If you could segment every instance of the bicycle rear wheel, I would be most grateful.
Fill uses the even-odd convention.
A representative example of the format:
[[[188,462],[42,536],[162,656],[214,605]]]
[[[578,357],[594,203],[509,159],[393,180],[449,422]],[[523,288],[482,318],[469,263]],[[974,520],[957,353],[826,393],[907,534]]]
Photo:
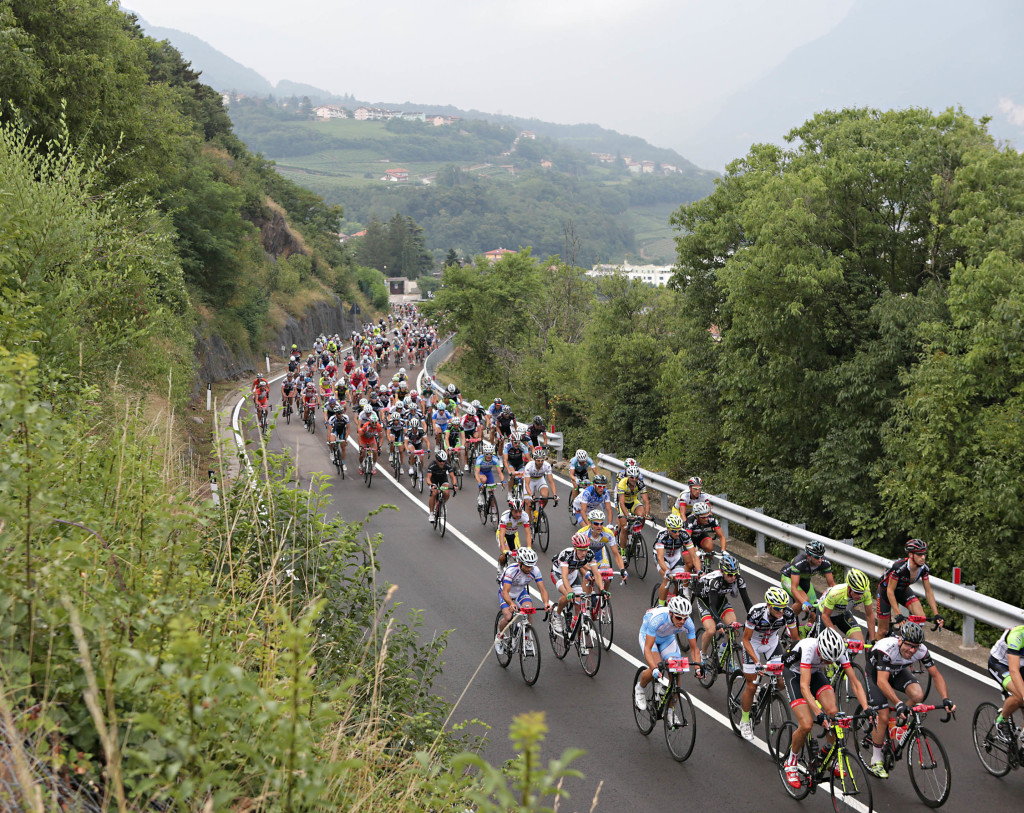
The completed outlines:
[[[913,678],[917,680],[923,692],[922,698],[921,702],[926,702],[931,689],[932,681],[930,673],[923,666],[921,660],[916,660],[911,668],[911,674]]]
[[[916,793],[927,807],[938,808],[948,800],[951,788],[951,775],[949,761],[943,746],[931,731],[921,727],[906,745],[906,760],[912,784]]]
[[[640,532],[635,535],[635,548],[634,553],[635,569],[637,574],[641,580],[645,579],[649,566],[648,553],[646,541]]]
[[[634,697],[635,689],[645,668],[641,665],[635,674],[633,684],[633,692],[630,699],[635,721],[642,734],[647,735],[652,731],[657,719],[656,711],[654,707],[654,680],[650,682],[644,691],[646,699],[646,708],[642,710],[637,707]]]
[[[854,693],[848,676],[849,672],[845,669],[841,669],[837,681],[834,685],[838,710],[852,715],[858,706],[858,701]],[[866,677],[863,669],[859,664],[851,663],[852,670],[863,687],[867,687]]]
[[[541,658],[541,654],[538,639],[534,628],[529,624],[525,624],[523,645],[520,649],[519,656],[522,676],[527,685],[534,685],[539,677]]]
[[[602,650],[602,645],[596,629],[588,615],[582,614],[579,620],[580,626],[575,644],[580,661],[584,671],[587,675],[592,677],[596,675],[600,667]]]
[[[1011,744],[1003,741],[996,728],[996,718],[1001,710],[994,703],[983,703],[974,710],[974,719],[970,725],[974,736],[974,748],[986,771],[995,776],[1006,776],[1010,771],[1010,754]]]
[[[777,746],[776,738],[779,730],[791,720],[790,708],[784,697],[777,691],[772,691],[768,704],[763,713],[766,740],[771,758],[776,762],[787,754],[781,754],[776,750]]]
[[[777,762],[780,778],[784,788],[789,796],[797,800],[802,800],[810,793],[812,786],[811,767],[812,763],[809,744],[805,742],[798,755],[796,766],[799,774],[800,786],[795,788],[789,784],[786,774],[785,762],[790,752],[792,737],[798,726],[794,721],[788,721],[776,732],[775,747],[775,752],[781,755]]]
[[[505,644],[501,653],[495,652],[498,662],[503,668],[507,667],[511,660],[511,648],[510,641],[511,637],[506,631],[505,640]],[[500,622],[502,618],[502,613],[499,609],[494,624],[494,635],[497,636]]]
[[[554,625],[549,622],[548,628],[549,634],[549,638],[554,654],[557,659],[564,659],[568,651],[568,646],[565,633],[555,632]],[[563,630],[568,629],[563,615]],[[553,612],[558,612],[557,609]]]
[[[546,513],[542,513],[538,516],[536,528],[534,535],[536,541],[541,551],[546,552],[548,549],[550,532],[549,527],[549,522]]]
[[[868,772],[859,760],[853,757],[847,749],[842,748],[838,750],[836,759],[831,770],[830,789],[834,810],[838,813],[848,811],[860,813],[873,813],[873,801]]]
[[[604,598],[598,617],[598,631],[599,635],[602,640],[605,651],[609,651],[613,642],[614,628],[614,618],[610,596]]]
[[[332,451],[332,458],[338,475],[340,476],[343,474],[341,454],[336,443]]]
[[[691,754],[695,743],[696,733],[696,719],[693,704],[688,694],[682,689],[676,686],[673,690],[663,718],[665,737],[667,746],[673,758],[679,762],[685,761]]]

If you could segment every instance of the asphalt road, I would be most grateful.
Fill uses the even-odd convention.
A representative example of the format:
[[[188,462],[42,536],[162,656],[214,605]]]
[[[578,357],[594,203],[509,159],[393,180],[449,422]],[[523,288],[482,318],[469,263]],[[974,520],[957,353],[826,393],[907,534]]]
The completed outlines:
[[[701,804],[739,811],[829,809],[828,788],[800,803],[789,799],[761,740],[748,744],[733,734],[725,715],[725,680],[720,676],[710,690],[703,689],[690,674],[685,684],[697,709],[697,741],[689,761],[677,764],[666,749],[661,723],[646,738],[636,728],[631,707],[631,689],[640,654],[637,635],[656,572],[613,588],[616,645],[603,656],[599,673],[593,679],[585,675],[573,651],[562,662],[553,657],[545,625],[535,616],[543,650],[540,678],[532,688],[523,683],[516,658],[502,670],[493,653],[493,623],[498,604],[495,530],[480,524],[472,488],[449,501],[447,535],[442,540],[426,521],[426,495],[410,492],[408,478],[396,485],[388,467],[380,465],[369,489],[352,469],[344,482],[338,479],[329,465],[323,427],[311,436],[294,417],[290,425],[278,419],[269,439],[273,450],[292,449],[303,483],[315,472],[330,472],[334,508],[346,519],[359,520],[381,503],[399,506],[370,519],[366,530],[383,536],[379,554],[382,577],[399,587],[394,600],[422,611],[425,637],[451,629],[441,677],[434,690],[457,704],[454,721],[479,719],[492,727],[484,756],[496,764],[515,755],[507,734],[513,717],[525,711],[544,710],[550,730],[544,748],[545,758],[554,758],[571,746],[588,752],[574,764],[587,778],[565,783],[572,797],[561,809],[588,810],[600,782],[597,810],[635,812]],[[946,748],[952,767],[952,792],[944,810],[961,811],[973,808],[1001,811],[1020,809],[1024,771],[1013,772],[1004,779],[993,778],[983,770],[972,745],[971,718],[977,703],[998,698],[993,684],[976,667],[939,665],[959,708],[957,720],[940,726],[940,713],[929,714],[927,722]],[[872,779],[875,811],[924,809],[911,786],[905,765],[900,764],[887,781]],[[551,544],[547,555],[541,554],[542,571],[549,571],[550,557],[568,545],[573,530],[564,506],[569,487],[557,482],[563,503],[550,509]],[[754,601],[768,586],[757,566],[744,561],[744,572]],[[656,531],[649,526],[645,535],[652,542]],[[357,460],[355,449],[349,446],[349,461]]]

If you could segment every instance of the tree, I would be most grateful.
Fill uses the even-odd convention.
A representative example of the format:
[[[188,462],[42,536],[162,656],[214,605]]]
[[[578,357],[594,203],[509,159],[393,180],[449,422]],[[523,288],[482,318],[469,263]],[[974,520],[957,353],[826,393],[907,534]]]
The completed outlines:
[[[447,254],[443,264],[444,266],[459,265],[460,263],[458,256],[454,248],[450,247]]]

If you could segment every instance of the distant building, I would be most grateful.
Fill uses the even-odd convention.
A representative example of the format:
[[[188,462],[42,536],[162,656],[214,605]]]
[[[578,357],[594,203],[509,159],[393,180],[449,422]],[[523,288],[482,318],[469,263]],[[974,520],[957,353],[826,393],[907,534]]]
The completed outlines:
[[[549,169],[552,168],[552,162],[548,159],[541,159],[540,166],[545,169]]]
[[[502,248],[486,252],[482,255],[487,259],[490,264],[494,264],[508,255],[517,253],[514,251]]]
[[[532,131],[525,130],[520,133],[520,138],[524,138],[534,140],[536,139],[536,134]]]
[[[407,182],[409,179],[409,173],[407,169],[403,168],[394,168],[385,171],[384,177],[380,180],[398,182]]]
[[[641,169],[642,173],[647,174],[653,174],[655,167],[655,162],[647,160],[641,162]]]
[[[674,266],[644,265],[632,265],[627,262],[620,265],[604,264],[595,265],[591,270],[586,272],[588,276],[595,277],[609,276],[622,271],[628,278],[643,282],[658,287],[664,287],[674,275]]]
[[[419,112],[402,112],[401,115],[402,120],[418,121],[425,122],[427,117],[425,113]]]
[[[348,118],[347,112],[341,107],[334,105],[325,105],[314,108],[314,112],[317,118],[322,120],[337,119],[343,119]]]

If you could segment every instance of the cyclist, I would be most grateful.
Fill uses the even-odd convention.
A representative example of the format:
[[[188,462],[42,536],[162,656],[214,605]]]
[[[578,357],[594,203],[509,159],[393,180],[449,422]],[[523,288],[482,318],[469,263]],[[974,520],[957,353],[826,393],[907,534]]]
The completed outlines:
[[[340,444],[340,451],[342,462],[342,469],[345,470],[345,460],[349,420],[343,405],[335,399],[331,399],[335,402],[328,405],[326,420],[328,448],[330,448],[336,443]]]
[[[319,404],[319,399],[317,395],[316,387],[312,380],[308,379],[303,387],[302,393],[303,405],[303,421],[311,420]]]
[[[819,617],[818,622],[819,626],[835,628],[841,633],[855,639],[863,641],[865,636],[853,617],[853,607],[858,604],[863,605],[867,622],[869,639],[876,640],[875,614],[868,577],[861,570],[851,569],[847,575],[847,581],[829,588],[822,596],[817,605]]]
[[[453,400],[456,401],[456,405],[461,404],[462,402],[461,390],[453,383],[449,383],[446,388],[446,397],[449,401]]]
[[[466,457],[465,448],[462,442],[462,432],[461,423],[456,416],[449,424],[446,431],[443,436],[443,446],[449,453],[451,460],[453,469],[461,465],[464,471],[468,470],[468,465],[466,462]]]
[[[464,455],[465,459],[464,471],[469,471],[469,460],[471,456],[475,457],[475,452],[481,440],[481,425],[479,417],[475,410],[471,410],[468,414],[464,415],[459,422],[459,426],[464,436],[463,443],[465,447]]]
[[[652,680],[658,680],[667,690],[670,678],[661,674],[658,665],[663,660],[681,657],[677,633],[685,630],[689,645],[691,662],[700,664],[699,651],[696,644],[695,626],[689,616],[691,611],[690,601],[683,596],[675,596],[669,601],[668,606],[650,609],[645,612],[639,634],[639,641],[647,667],[642,673],[634,689],[634,703],[639,710],[647,710],[647,702],[644,690]],[[696,665],[695,673],[698,678],[702,675],[702,666]],[[671,718],[669,724],[676,724]],[[674,713],[675,709],[670,709],[670,714]]]
[[[570,477],[572,484],[572,489],[570,495],[570,502],[574,503],[581,490],[580,487],[582,480],[592,480],[595,473],[594,468],[594,462],[584,449],[578,449],[575,453],[570,466]],[[578,524],[578,519],[574,521]]]
[[[256,390],[253,397],[259,419],[262,420],[268,414],[270,406],[269,395],[269,388],[265,385]]]
[[[683,526],[683,520],[677,514],[670,514],[665,521],[665,530],[659,533],[654,544],[657,568],[661,577],[658,602],[658,606],[664,606],[667,598],[669,575],[683,560],[690,570],[698,570],[694,555],[694,549],[689,534]]]
[[[998,733],[1004,740],[1009,741],[1013,735],[1010,717],[1024,705],[1024,677],[1022,677],[1021,662],[1024,657],[1024,624],[1013,628],[1006,629],[990,651],[988,662],[988,671],[996,680],[1002,692],[1007,695],[996,721]]]
[[[406,427],[403,422],[400,412],[396,409],[392,409],[388,414],[386,424],[386,435],[392,450],[397,447],[399,456],[398,463],[400,469],[403,464],[405,456],[405,448],[404,435]]]
[[[496,652],[502,654],[504,650],[504,643],[502,633],[522,605],[532,606],[533,600],[529,592],[530,584],[536,583],[546,610],[551,610],[552,603],[549,598],[540,568],[537,566],[538,556],[532,549],[525,548],[520,551],[518,560],[504,569],[500,579],[501,585],[499,591],[499,606],[502,616],[494,643]]]
[[[409,476],[412,477],[414,472],[413,465],[416,452],[423,451],[429,453],[430,449],[429,437],[428,437],[424,426],[418,418],[413,417],[408,420],[408,425],[405,432],[405,447],[410,465],[408,471]]]
[[[283,381],[281,386],[282,402],[287,412],[294,408],[294,399],[297,393],[298,387],[298,383],[293,372],[289,371]]]
[[[527,513],[522,500],[514,498],[508,501],[508,508],[501,516],[496,533],[496,537],[499,547],[499,566],[506,567],[509,553],[521,548],[532,548],[532,533]],[[518,535],[519,530],[523,530],[524,538],[521,544]]]
[[[367,407],[359,414],[357,434],[359,445],[359,463],[361,467],[366,454],[370,454],[372,462],[375,466],[379,447],[379,439],[383,431],[383,427],[376,415]]]
[[[334,393],[344,407],[348,399],[349,393],[349,384],[348,377],[344,375],[339,375],[334,384]]]
[[[600,474],[595,476],[592,484],[579,493],[573,502],[574,514],[574,524],[579,524],[582,520],[582,515],[596,508],[604,510],[607,518],[612,516],[612,503],[610,494],[607,488],[609,479],[604,475]]]
[[[918,539],[909,539],[905,545],[906,557],[895,561],[880,579],[877,606],[878,637],[886,636],[891,619],[894,627],[902,620],[898,605],[906,606],[908,615],[924,615],[920,599],[910,591],[910,585],[920,580],[934,620],[940,627],[944,626],[944,620],[937,612],[937,606],[929,578],[930,569],[926,563],[927,553],[927,543]]]
[[[296,344],[292,344],[289,354],[289,361],[293,361],[298,362],[301,358],[301,352]]]
[[[899,718],[904,718],[910,714],[910,707],[923,702],[924,694],[918,681],[912,676],[910,668],[918,660],[926,668],[942,698],[942,706],[951,713],[957,708],[949,699],[946,684],[923,642],[924,634],[923,628],[915,622],[905,621],[893,636],[882,638],[873,645],[867,671],[869,701],[878,708],[877,722],[872,733],[872,754],[869,770],[878,777],[885,778],[888,774],[885,769],[882,752],[891,706]],[[910,702],[908,706],[898,698],[896,691],[904,692]]]
[[[503,446],[503,461],[508,474],[510,484],[514,484],[514,479],[519,479],[525,489],[524,474],[517,476],[516,472],[523,472],[525,465],[525,457],[528,451],[520,441],[518,433],[512,431],[508,440]]]
[[[252,395],[254,395],[262,388],[269,387],[266,377],[262,373],[257,373],[251,386]]]
[[[544,427],[543,419],[540,415],[536,415],[527,430],[527,433],[530,439],[530,445],[535,448],[538,447],[547,447],[548,443],[547,433]]]
[[[744,604],[745,611],[749,612],[752,603],[748,595],[745,581],[740,574],[740,565],[733,555],[726,553],[721,558],[720,569],[701,574],[693,588],[695,608],[699,614],[705,631],[701,646],[705,658],[713,642],[718,624],[736,622],[735,612],[729,603],[729,596],[739,596]]]
[[[587,513],[588,526],[582,531],[586,536],[599,567],[611,568],[613,558],[621,579],[625,582],[628,576],[616,539],[615,535],[605,528],[606,515],[603,510],[593,509]],[[607,555],[609,550],[612,556]]]
[[[532,458],[524,467],[525,500],[527,511],[530,512],[535,499],[545,499],[549,497],[554,500],[556,507],[558,502],[551,465],[546,460],[547,454],[546,449],[537,446],[532,453]],[[536,509],[531,512],[535,520],[537,514]]]
[[[496,474],[501,485],[505,486],[505,481],[500,460],[496,457],[494,445],[485,441],[481,446],[481,453],[476,459],[474,465],[474,474],[479,486],[478,505],[483,507],[485,496],[483,487],[494,483]]]
[[[862,708],[869,709],[866,692],[851,666],[845,637],[832,626],[822,630],[818,637],[801,639],[784,658],[784,676],[789,688],[791,707],[797,718],[797,727],[792,736],[789,753],[784,765],[787,782],[794,788],[802,787],[797,763],[798,755],[816,721],[819,725],[838,712],[834,690],[821,669],[822,662],[835,663],[846,670],[846,678]],[[830,732],[828,740],[834,739]]]
[[[432,522],[436,502],[441,485],[450,484],[451,488],[444,492],[443,499],[445,503],[458,490],[454,472],[448,464],[448,454],[443,450],[438,449],[435,458],[427,468],[425,475],[430,486],[429,510],[427,516],[428,522]]]
[[[486,410],[486,427],[493,441],[494,437],[494,432],[496,425],[496,420],[502,409],[503,403],[501,397],[496,397]]]
[[[781,569],[781,585],[793,599],[792,608],[796,613],[803,611],[813,614],[817,598],[811,577],[818,573],[824,577],[829,589],[836,584],[831,563],[825,556],[826,550],[824,543],[818,540],[811,540],[797,556]]]
[[[711,513],[710,506],[705,502],[697,502],[692,507],[692,513],[685,526],[694,544],[706,553],[712,553],[714,549],[714,540],[717,539],[723,555],[726,551],[726,538],[718,520]]]
[[[454,417],[448,410],[445,404],[441,401],[430,417],[433,425],[436,445],[440,448],[443,444],[443,435],[447,430],[449,423],[453,421]]]
[[[516,424],[516,418],[510,406],[506,404],[502,408],[496,419],[497,430],[500,437],[504,437],[511,438]]]
[[[641,478],[639,466],[633,464],[626,467],[622,477],[618,480],[616,491],[618,511],[619,539],[620,548],[625,548],[627,540],[627,519],[630,514],[645,517],[650,517],[650,505],[646,487]]]
[[[703,495],[703,479],[697,476],[693,476],[687,482],[687,488],[680,492],[672,509],[672,513],[678,515],[685,521],[692,506],[696,503],[710,503],[710,499]]]
[[[590,593],[593,589],[589,580],[585,587],[580,572],[588,572],[598,590],[604,592],[604,583],[588,539],[584,533],[578,532],[572,536],[572,546],[564,549],[554,556],[551,576],[552,582],[559,588],[558,612],[550,619],[554,632],[561,633],[564,629],[562,614],[567,606],[570,593],[581,595],[584,591]]]
[[[742,738],[749,741],[754,738],[750,717],[750,712],[756,687],[756,678],[761,665],[761,656],[766,661],[782,653],[781,632],[784,627],[793,642],[798,641],[796,617],[789,605],[789,596],[779,587],[772,586],[766,591],[764,602],[752,606],[747,613],[742,640],[742,669],[746,683],[741,699],[741,720],[739,728]]]

